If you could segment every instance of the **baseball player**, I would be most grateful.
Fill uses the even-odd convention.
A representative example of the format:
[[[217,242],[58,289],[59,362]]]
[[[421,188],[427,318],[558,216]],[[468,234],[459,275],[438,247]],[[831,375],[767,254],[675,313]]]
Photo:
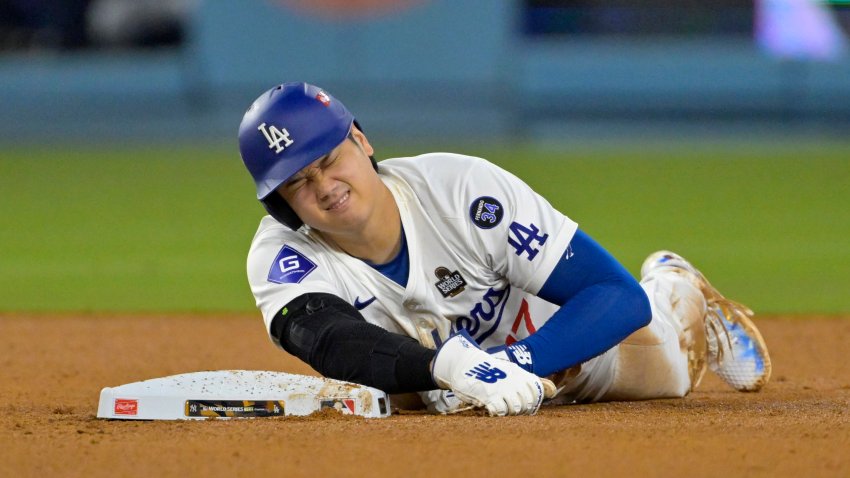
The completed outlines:
[[[512,174],[483,159],[444,152],[375,162],[374,150],[359,123],[340,101],[318,87],[303,83],[285,83],[262,94],[246,112],[239,128],[240,154],[256,185],[258,198],[270,215],[262,218],[248,254],[248,279],[272,341],[328,377],[369,385],[391,393],[418,392],[431,412],[450,413],[472,406],[486,408],[491,415],[535,414],[545,397],[559,403],[682,397],[698,385],[707,366],[738,391],[758,390],[768,382],[771,366],[767,349],[745,306],[724,298],[691,263],[669,251],[654,252],[643,264],[640,282],[576,224]]]

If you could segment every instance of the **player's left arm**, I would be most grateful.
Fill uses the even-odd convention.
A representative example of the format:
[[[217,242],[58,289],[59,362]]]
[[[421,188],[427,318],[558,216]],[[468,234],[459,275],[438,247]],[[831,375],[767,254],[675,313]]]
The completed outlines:
[[[537,294],[541,298],[561,306],[550,319],[533,334],[505,348],[504,351],[508,358],[541,377],[568,368],[597,356],[619,343],[634,331],[648,324],[651,319],[651,310],[647,296],[639,284],[617,260],[588,235],[579,229],[574,236],[563,256]]]
[[[513,361],[542,377],[573,366],[601,354],[650,321],[651,315],[648,299],[639,284],[616,259],[543,198],[517,177],[489,163],[482,162],[477,164],[463,190],[466,201],[476,197],[469,210],[470,220],[469,234],[479,251],[486,251],[481,259],[516,286],[559,306],[559,310],[532,335],[511,345],[504,351]]]

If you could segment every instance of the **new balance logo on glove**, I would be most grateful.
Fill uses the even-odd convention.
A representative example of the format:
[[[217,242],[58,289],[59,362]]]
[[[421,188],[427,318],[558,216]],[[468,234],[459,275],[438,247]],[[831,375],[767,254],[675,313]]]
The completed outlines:
[[[528,366],[532,364],[532,356],[531,352],[525,344],[516,344],[509,347],[508,348],[513,355],[516,363],[527,369],[529,368],[525,366]]]
[[[507,374],[501,369],[491,366],[489,362],[482,362],[482,363],[474,367],[464,375],[473,377],[483,382],[491,384],[507,377]]]
[[[479,348],[467,331],[462,329],[450,337],[441,345],[432,361],[431,373],[435,383],[442,389],[452,391],[458,400],[474,407],[485,407],[491,416],[520,415],[533,415],[539,408],[546,390],[552,390],[550,396],[554,397],[556,390],[554,384],[525,370],[512,361],[491,355]]]
[[[519,342],[509,346],[497,346],[487,349],[487,353],[498,359],[512,362],[518,365],[525,370],[529,372],[533,372],[534,359],[532,350],[525,344]]]

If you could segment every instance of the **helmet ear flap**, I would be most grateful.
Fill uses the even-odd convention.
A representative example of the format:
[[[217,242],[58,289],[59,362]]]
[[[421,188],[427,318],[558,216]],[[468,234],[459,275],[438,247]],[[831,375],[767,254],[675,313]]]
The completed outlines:
[[[275,191],[270,194],[261,200],[261,202],[268,213],[274,218],[294,231],[299,229],[303,223],[286,201]]]

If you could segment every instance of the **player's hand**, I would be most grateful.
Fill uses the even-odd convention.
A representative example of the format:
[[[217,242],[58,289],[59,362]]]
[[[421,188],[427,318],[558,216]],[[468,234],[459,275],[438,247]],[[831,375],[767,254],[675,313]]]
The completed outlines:
[[[524,344],[516,344],[511,346],[504,345],[489,348],[485,351],[496,359],[511,362],[532,373],[532,354]],[[541,378],[544,390],[544,397],[548,399],[554,398],[557,394],[557,388],[551,380],[545,378]]]
[[[491,355],[502,360],[506,360],[514,363],[529,372],[533,372],[533,357],[531,351],[523,344],[519,343],[510,346],[504,345],[487,348],[486,352]]]
[[[490,415],[497,416],[526,414],[531,415],[538,411],[544,395],[544,389],[540,378],[511,362],[496,359],[480,349],[465,331],[461,330],[446,341],[438,350],[432,364],[432,376],[439,387],[452,390],[459,399],[474,406],[485,407]]]
[[[458,413],[473,408],[472,406],[462,401],[455,395],[453,391],[449,390],[438,389],[425,392],[417,392],[429,413],[436,414],[441,414],[445,415]]]

